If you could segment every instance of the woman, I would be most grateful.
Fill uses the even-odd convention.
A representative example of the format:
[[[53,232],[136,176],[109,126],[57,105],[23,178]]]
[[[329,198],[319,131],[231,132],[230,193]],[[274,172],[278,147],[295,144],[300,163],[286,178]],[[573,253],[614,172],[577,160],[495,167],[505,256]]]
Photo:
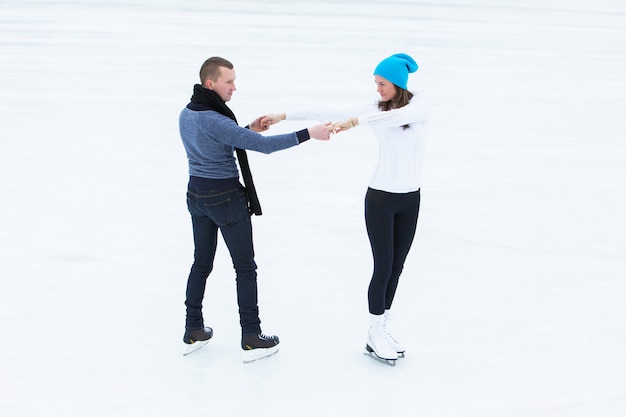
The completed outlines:
[[[372,127],[379,144],[379,160],[365,196],[365,219],[374,262],[374,268],[368,291],[368,301],[370,317],[370,326],[367,337],[366,350],[377,357],[392,364],[400,356],[404,356],[404,349],[389,332],[388,325],[390,311],[404,264],[414,238],[419,213],[422,161],[428,105],[424,94],[412,93],[407,90],[408,75],[418,70],[418,65],[408,54],[395,54],[381,61],[373,72],[380,99],[372,108],[335,124],[335,132],[341,132],[360,125]],[[337,120],[337,111],[320,109],[268,115],[269,122],[274,123],[286,119],[295,120],[302,119]]]

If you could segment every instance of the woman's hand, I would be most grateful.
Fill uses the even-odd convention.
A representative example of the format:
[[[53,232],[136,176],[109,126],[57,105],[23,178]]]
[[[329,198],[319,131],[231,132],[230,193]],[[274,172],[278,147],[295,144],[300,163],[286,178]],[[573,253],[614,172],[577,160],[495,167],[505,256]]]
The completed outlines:
[[[279,114],[273,113],[275,114],[269,114],[266,116],[266,120],[268,124],[268,126],[271,125],[278,123],[286,119],[286,113],[277,113]]]
[[[335,133],[340,133],[349,129],[356,126],[358,123],[358,119],[356,118],[352,118],[339,122],[335,122],[334,126],[335,126],[334,134]]]

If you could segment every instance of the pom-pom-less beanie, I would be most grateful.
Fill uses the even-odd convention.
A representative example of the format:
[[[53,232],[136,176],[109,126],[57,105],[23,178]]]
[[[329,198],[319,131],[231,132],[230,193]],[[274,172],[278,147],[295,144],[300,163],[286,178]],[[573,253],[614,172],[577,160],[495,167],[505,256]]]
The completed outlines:
[[[403,53],[397,53],[381,61],[374,70],[374,75],[378,75],[386,79],[402,89],[407,89],[408,74],[417,71],[418,65],[412,57]]]

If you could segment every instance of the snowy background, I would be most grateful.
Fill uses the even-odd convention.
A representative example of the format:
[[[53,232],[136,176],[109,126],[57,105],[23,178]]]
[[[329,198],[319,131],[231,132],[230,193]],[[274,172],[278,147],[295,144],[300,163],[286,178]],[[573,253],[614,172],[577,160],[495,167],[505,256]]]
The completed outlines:
[[[0,414],[4,416],[288,416],[566,417],[626,415],[626,140],[626,2],[609,0],[343,1],[164,0],[72,1],[1,0],[0,11]],[[242,125],[265,113],[329,104],[363,104],[378,99],[371,71],[380,60],[398,51],[413,55],[421,69],[410,77],[409,89],[428,91],[433,102],[419,226],[394,305],[400,338],[408,347],[407,357],[391,368],[362,355],[368,323],[366,293],[371,271],[371,257],[363,220],[363,197],[378,151],[371,131],[361,127],[335,137],[328,143],[313,141],[273,155],[249,155],[265,215],[253,218],[263,331],[281,336],[281,351],[274,357],[248,365],[242,364],[233,272],[225,245],[221,244],[205,302],[206,321],[216,333],[207,348],[183,358],[184,290],[193,252],[190,219],[185,207],[186,160],[177,129],[178,114],[188,101],[202,61],[220,55],[235,63],[238,90],[230,104]],[[292,131],[318,123],[283,122],[270,133]]]

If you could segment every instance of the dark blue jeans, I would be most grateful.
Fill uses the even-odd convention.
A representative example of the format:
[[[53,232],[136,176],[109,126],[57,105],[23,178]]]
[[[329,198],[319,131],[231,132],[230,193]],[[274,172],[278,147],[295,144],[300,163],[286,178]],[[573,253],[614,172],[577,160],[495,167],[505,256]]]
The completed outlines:
[[[257,278],[252,236],[251,216],[248,210],[247,197],[243,188],[226,191],[217,191],[189,188],[187,194],[187,204],[192,220],[195,247],[194,260],[188,279],[186,293],[186,329],[196,329],[204,327],[202,305],[207,279],[213,268],[219,229],[228,248],[236,274],[237,299],[239,308],[240,322],[243,334],[261,333],[258,309]]]
[[[386,309],[390,309],[395,295],[400,277],[416,231],[420,202],[420,191],[405,193],[391,193],[369,188],[367,192],[365,202],[365,220],[372,251],[374,263],[374,268],[368,291],[368,297],[369,313],[377,315],[383,314]]]

